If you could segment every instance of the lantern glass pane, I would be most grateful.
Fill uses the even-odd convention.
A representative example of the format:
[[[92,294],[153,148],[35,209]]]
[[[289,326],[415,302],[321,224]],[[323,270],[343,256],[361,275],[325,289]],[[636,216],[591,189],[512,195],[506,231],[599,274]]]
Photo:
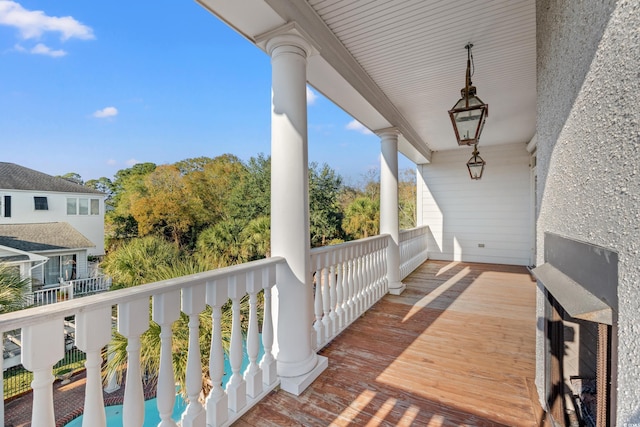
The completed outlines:
[[[469,163],[468,166],[469,171],[472,179],[478,179],[481,177],[482,173],[483,166],[481,163],[477,163],[473,164]]]

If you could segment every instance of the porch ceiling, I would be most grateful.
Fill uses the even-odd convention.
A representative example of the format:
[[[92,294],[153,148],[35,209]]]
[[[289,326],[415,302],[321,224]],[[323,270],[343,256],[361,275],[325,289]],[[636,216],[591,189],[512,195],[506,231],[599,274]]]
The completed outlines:
[[[295,0],[245,0],[238,2],[223,0],[196,0],[254,44],[260,35],[294,20],[311,37],[320,52],[309,59],[308,80],[311,85],[371,130],[394,126],[400,129],[402,135],[399,146],[401,152],[416,163],[423,163],[430,159],[431,151],[455,149],[457,145],[447,112],[459,98],[466,66],[466,42],[472,42],[476,70],[472,80],[478,89],[478,96],[489,105],[489,115],[480,145],[530,142],[535,132],[536,110],[536,69],[535,2],[527,0],[481,0],[470,2],[463,0]]]

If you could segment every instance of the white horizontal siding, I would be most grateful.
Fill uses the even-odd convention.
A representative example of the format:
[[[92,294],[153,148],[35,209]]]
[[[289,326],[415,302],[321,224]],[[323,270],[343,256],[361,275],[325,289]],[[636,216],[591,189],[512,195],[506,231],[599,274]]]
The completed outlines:
[[[432,163],[419,166],[420,177],[418,186],[419,196],[419,223],[431,227],[429,255],[430,259],[529,265],[532,247],[531,234],[531,210],[529,156],[523,144],[510,144],[498,146],[479,147],[480,154],[487,163],[482,180],[474,181],[469,178],[466,163],[471,156],[471,148],[433,153]]]

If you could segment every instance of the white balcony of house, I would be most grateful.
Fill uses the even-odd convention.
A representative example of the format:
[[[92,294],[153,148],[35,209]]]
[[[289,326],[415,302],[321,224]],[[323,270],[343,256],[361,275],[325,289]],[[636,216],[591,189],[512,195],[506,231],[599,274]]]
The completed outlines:
[[[289,276],[287,260],[280,256],[267,259],[136,287],[103,293],[7,314],[0,316],[0,332],[21,330],[22,364],[33,373],[32,392],[32,411],[30,419],[33,426],[50,426],[66,414],[60,412],[53,397],[53,366],[64,356],[65,338],[64,327],[69,318],[75,317],[75,345],[86,354],[86,382],[83,399],[85,425],[104,426],[104,396],[101,371],[105,349],[112,339],[112,316],[117,312],[117,331],[127,338],[128,367],[124,384],[123,421],[125,426],[141,426],[144,416],[143,377],[149,373],[140,371],[141,335],[149,328],[151,319],[160,326],[161,351],[157,382],[156,393],[159,413],[166,425],[176,425],[170,418],[176,397],[175,391],[176,375],[172,366],[172,325],[182,313],[189,317],[188,358],[185,379],[188,404],[181,418],[182,426],[220,426],[232,423],[285,380],[278,371],[278,355],[273,344],[286,335],[290,325],[282,322],[276,330],[278,302],[272,298],[281,278]],[[387,248],[391,239],[389,234],[311,250],[309,285],[314,287],[315,320],[307,333],[312,337],[314,352],[324,347],[380,300],[388,291],[387,266]],[[401,269],[406,273],[426,260],[428,226],[400,232]],[[208,353],[209,366],[203,366],[199,335],[200,317],[206,306],[210,306],[212,331]],[[231,328],[231,339],[228,355],[230,371],[225,373],[222,326]],[[249,301],[248,328],[243,334],[240,302],[246,297]],[[211,390],[203,400],[202,372],[210,372]],[[225,305],[231,305],[231,325],[222,325],[222,312]],[[225,388],[221,386],[224,375],[231,376]],[[263,294],[264,306],[258,307],[258,294]],[[241,371],[244,358],[249,361],[246,369]]]

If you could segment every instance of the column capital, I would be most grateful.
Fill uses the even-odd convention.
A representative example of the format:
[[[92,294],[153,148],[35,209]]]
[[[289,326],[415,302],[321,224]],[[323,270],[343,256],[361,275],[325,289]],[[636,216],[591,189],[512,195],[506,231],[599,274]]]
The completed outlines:
[[[289,22],[289,23],[259,35],[255,39],[257,44],[268,54],[272,56],[276,48],[283,46],[293,46],[301,49],[306,57],[318,54],[319,50],[318,46],[308,34],[295,22]]]
[[[401,134],[400,130],[396,127],[387,127],[389,128],[385,128],[379,129],[374,131],[375,134],[382,138],[395,136],[396,138]]]

